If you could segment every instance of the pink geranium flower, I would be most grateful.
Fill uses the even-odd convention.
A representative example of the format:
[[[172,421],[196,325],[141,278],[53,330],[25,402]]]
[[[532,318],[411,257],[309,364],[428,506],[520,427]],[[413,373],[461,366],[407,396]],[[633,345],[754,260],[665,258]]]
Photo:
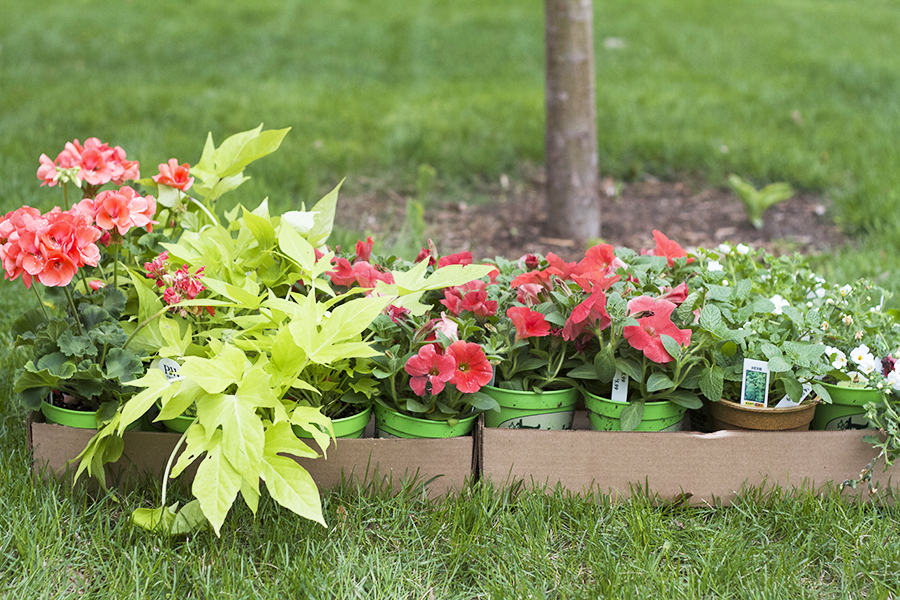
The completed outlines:
[[[430,385],[430,391],[433,395],[441,392],[445,386],[455,375],[456,363],[452,356],[438,353],[431,343],[422,347],[417,353],[408,360],[404,368],[411,377],[410,386],[417,395],[424,396],[426,392],[426,387]]]
[[[182,191],[186,191],[191,188],[194,178],[189,176],[189,163],[179,165],[177,159],[172,158],[166,163],[159,165],[159,174],[152,177],[152,180],[159,184],[165,185]]]
[[[637,318],[638,326],[626,326],[623,331],[624,337],[632,347],[643,352],[647,358],[657,363],[666,363],[672,361],[673,357],[666,351],[661,338],[662,334],[672,337],[680,346],[686,346],[690,344],[691,336],[691,329],[681,330],[672,322],[670,316],[677,306],[668,300],[656,299],[646,296],[641,296],[628,302],[629,313]]]
[[[452,343],[445,352],[455,360],[456,367],[449,381],[462,393],[472,393],[476,392],[489,383],[493,375],[493,369],[486,357],[483,350],[479,344],[460,340]]]

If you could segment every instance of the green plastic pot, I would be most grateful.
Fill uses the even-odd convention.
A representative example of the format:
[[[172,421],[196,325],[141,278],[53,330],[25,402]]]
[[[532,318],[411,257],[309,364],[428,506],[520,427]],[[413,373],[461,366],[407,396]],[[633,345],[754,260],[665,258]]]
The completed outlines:
[[[639,425],[634,431],[652,432],[667,431],[680,431],[682,427],[682,420],[687,409],[671,401],[645,402],[643,417]],[[587,392],[585,399],[585,404],[592,429],[600,431],[621,431],[620,416],[627,403],[616,402]]]
[[[375,436],[379,438],[411,438],[415,439],[430,438],[448,438],[468,435],[474,427],[477,415],[461,419],[455,426],[450,426],[447,422],[416,418],[405,415],[376,404],[375,409]]]
[[[541,392],[510,390],[489,386],[484,386],[481,391],[495,399],[500,406],[500,411],[485,411],[485,427],[520,429],[566,430],[572,428],[575,405],[580,397],[577,389],[550,390]]]
[[[43,400],[41,404],[41,410],[48,423],[52,423],[82,429],[97,429],[97,415],[96,411],[79,411],[57,407]],[[142,419],[131,424],[127,429],[128,431],[135,429],[140,426]]]
[[[372,408],[368,407],[363,411],[351,416],[332,420],[333,431],[336,438],[352,439],[361,438],[370,420]],[[300,438],[311,439],[313,435],[298,426],[293,426],[294,433]]]
[[[870,427],[864,406],[871,402],[880,403],[882,392],[874,389],[857,388],[823,383],[832,398],[832,403],[820,403],[816,408],[810,428],[814,430],[833,430],[866,429]]]

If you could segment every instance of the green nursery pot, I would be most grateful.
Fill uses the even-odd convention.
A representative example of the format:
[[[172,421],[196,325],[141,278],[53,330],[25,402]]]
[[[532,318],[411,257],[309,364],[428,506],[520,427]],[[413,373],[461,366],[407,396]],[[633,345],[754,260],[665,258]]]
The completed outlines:
[[[880,402],[882,394],[880,390],[849,387],[823,383],[832,398],[832,403],[820,403],[816,408],[810,428],[814,430],[835,430],[866,429],[870,427],[864,406],[871,402],[875,403]]]
[[[478,414],[460,420],[456,425],[450,426],[444,421],[437,421],[412,417],[397,412],[376,404],[374,409],[375,415],[375,437],[382,438],[448,438],[468,435],[474,427]]]
[[[41,404],[41,410],[47,422],[82,429],[97,429],[97,415],[96,411],[78,411],[55,406],[43,400]],[[141,420],[137,420],[126,429],[131,430],[138,428],[141,424]]]
[[[370,420],[372,412],[371,405],[361,412],[350,416],[332,420],[333,431],[336,438],[352,439],[361,438]],[[293,426],[294,433],[300,438],[311,439],[312,435],[305,430],[297,426]]]
[[[496,400],[500,406],[500,411],[485,411],[485,427],[521,429],[567,430],[572,428],[575,407],[580,395],[577,389],[550,390],[541,392],[510,390],[485,385],[481,390]]]
[[[687,409],[671,401],[645,402],[643,417],[639,425],[634,431],[650,432],[669,431],[680,431],[682,427],[682,421]],[[600,431],[621,431],[620,416],[627,403],[616,402],[587,392],[585,399],[585,404],[592,429]]]

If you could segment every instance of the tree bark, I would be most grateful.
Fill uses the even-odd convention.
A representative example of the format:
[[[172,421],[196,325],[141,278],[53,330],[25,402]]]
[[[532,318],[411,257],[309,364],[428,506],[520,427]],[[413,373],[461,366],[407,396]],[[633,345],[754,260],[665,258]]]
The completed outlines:
[[[583,241],[600,236],[601,219],[599,198],[592,4],[591,0],[545,0],[546,82],[546,118],[545,157],[547,177],[546,189],[550,235]]]

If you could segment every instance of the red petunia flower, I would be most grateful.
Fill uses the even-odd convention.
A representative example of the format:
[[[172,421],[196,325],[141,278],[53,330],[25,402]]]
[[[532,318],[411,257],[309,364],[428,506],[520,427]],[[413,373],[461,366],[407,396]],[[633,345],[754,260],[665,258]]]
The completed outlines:
[[[591,273],[596,273],[604,275],[609,275],[614,274],[617,269],[627,266],[622,260],[615,256],[614,250],[614,246],[607,244],[598,244],[585,251],[585,258],[580,261],[577,266],[577,271],[579,275],[585,275]]]
[[[531,337],[543,337],[549,335],[550,331],[550,325],[542,313],[533,310],[527,307],[511,307],[506,311],[506,315],[511,321],[515,327],[516,331],[516,336],[515,341]]]
[[[438,268],[450,265],[469,265],[473,263],[473,257],[471,252],[466,251],[458,253],[444,256],[439,259],[437,264]]]
[[[479,344],[460,340],[451,344],[447,349],[446,354],[455,360],[456,368],[450,381],[460,391],[464,393],[472,393],[476,392],[489,383],[493,375],[493,369],[486,357],[483,350]]]
[[[356,255],[356,259],[360,261],[369,261],[372,253],[373,243],[371,236],[368,236],[366,241],[357,240],[355,248]]]
[[[463,285],[446,289],[444,298],[441,302],[450,312],[454,316],[458,316],[464,312],[473,312],[479,319],[495,315],[498,306],[497,301],[487,300],[486,283],[480,280],[474,280]]]
[[[177,159],[172,158],[166,163],[159,165],[159,174],[152,177],[152,180],[159,184],[165,185],[185,192],[192,187],[194,179],[189,173],[189,163],[179,165]]]
[[[658,230],[653,230],[653,236],[656,243],[656,247],[650,250],[642,249],[640,254],[645,255],[667,257],[668,266],[673,266],[675,259],[687,256],[686,251],[677,243],[672,241]],[[687,261],[688,264],[694,261],[694,258],[688,258]]]
[[[682,281],[679,285],[673,288],[669,288],[658,298],[661,299],[668,300],[678,306],[682,304],[687,298],[689,291],[686,283]]]
[[[591,327],[597,326],[600,331],[611,325],[611,320],[605,308],[606,304],[606,294],[599,288],[593,290],[589,296],[576,307],[565,323],[562,336],[564,340],[570,341],[576,340]]]
[[[642,296],[628,301],[628,308],[631,315],[647,314],[637,320],[639,324],[635,326],[628,326],[624,328],[623,333],[624,337],[632,347],[643,352],[648,359],[658,363],[666,363],[672,361],[673,357],[666,351],[661,339],[661,335],[667,335],[673,338],[679,345],[686,346],[690,344],[691,334],[691,329],[680,330],[671,320],[670,315],[677,306],[668,300],[656,299],[646,296]]]
[[[430,393],[436,395],[444,389],[446,383],[455,376],[456,362],[453,356],[438,353],[432,344],[422,346],[418,353],[408,360],[404,368],[408,374],[412,376],[410,380],[410,386],[417,395],[424,396],[426,392],[426,386],[430,384]]]

